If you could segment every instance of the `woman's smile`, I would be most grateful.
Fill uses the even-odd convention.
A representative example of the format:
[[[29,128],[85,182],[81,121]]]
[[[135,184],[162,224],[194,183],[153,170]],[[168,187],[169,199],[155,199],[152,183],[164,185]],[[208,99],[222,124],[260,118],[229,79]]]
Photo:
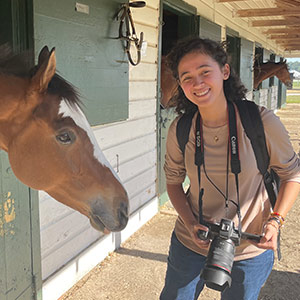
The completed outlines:
[[[199,91],[194,92],[194,95],[198,96],[196,97],[201,97],[207,95],[209,93],[210,89],[208,88],[205,89],[200,91]]]

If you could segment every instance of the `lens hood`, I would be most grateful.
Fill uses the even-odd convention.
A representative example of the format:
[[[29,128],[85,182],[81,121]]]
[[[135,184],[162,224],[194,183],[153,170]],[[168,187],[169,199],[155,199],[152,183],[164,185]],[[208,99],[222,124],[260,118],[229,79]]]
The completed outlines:
[[[228,287],[232,286],[231,285],[232,280],[230,275],[226,271],[222,269],[218,269],[211,267],[206,267],[208,268],[204,268],[201,274],[201,278],[205,281],[206,286],[212,289],[222,292]]]

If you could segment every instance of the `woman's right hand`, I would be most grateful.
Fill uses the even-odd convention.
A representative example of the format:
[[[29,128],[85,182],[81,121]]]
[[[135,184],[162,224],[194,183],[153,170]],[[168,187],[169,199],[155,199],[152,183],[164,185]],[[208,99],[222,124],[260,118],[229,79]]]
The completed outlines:
[[[187,228],[192,238],[192,239],[197,246],[201,248],[207,248],[209,247],[210,241],[209,239],[205,240],[200,239],[198,235],[198,230],[207,231],[209,230],[206,226],[202,225],[197,222],[193,223],[188,225]]]

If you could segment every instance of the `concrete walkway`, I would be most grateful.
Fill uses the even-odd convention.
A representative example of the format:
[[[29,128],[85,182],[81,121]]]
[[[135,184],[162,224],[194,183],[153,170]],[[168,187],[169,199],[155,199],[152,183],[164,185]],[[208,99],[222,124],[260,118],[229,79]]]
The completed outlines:
[[[117,300],[157,300],[163,285],[170,237],[177,215],[170,205],[165,207],[156,216],[123,244],[121,248],[112,254],[95,268],[67,293],[59,300],[102,300],[106,299]],[[283,231],[282,244],[283,258],[280,262],[276,261],[273,271],[261,293],[259,300],[293,300],[300,299],[300,251],[299,247],[300,227],[299,217],[300,213],[300,199],[299,197],[293,209],[289,214]],[[290,104],[278,112],[278,114],[288,130],[296,153],[299,153],[300,143],[300,104]],[[219,293],[206,288],[199,298],[209,300],[220,299]]]

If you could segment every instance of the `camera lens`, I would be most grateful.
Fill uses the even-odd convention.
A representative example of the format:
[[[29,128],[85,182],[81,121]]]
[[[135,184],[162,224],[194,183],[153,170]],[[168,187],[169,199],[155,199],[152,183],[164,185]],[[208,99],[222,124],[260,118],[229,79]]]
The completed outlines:
[[[234,258],[235,250],[235,246],[234,242],[230,239],[224,239],[218,236],[216,236],[213,240],[210,247],[205,266],[201,274],[202,279],[204,280],[207,287],[220,291],[224,291],[226,288],[231,286],[231,276],[230,276]]]

